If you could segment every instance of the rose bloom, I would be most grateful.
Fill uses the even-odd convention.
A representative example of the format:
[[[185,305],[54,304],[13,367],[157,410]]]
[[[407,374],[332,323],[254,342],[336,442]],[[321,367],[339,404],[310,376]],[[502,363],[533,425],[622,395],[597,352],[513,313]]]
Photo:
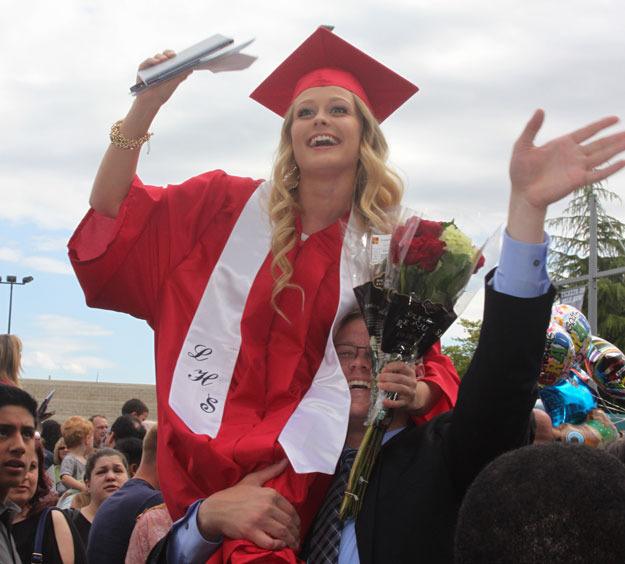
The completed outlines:
[[[445,243],[437,238],[427,237],[415,237],[411,242],[404,261],[405,265],[416,265],[426,271],[431,272],[436,268],[438,262],[445,250]]]
[[[401,258],[402,252],[409,244],[409,242],[403,240],[407,232],[411,230],[413,225],[420,221],[418,217],[412,216],[406,221],[405,225],[401,225],[396,227],[393,233],[390,246],[391,259],[394,264],[398,264]],[[416,234],[416,228],[415,230],[415,236]]]
[[[426,220],[422,219],[419,223],[416,231],[415,236],[421,236],[428,237],[439,238],[443,231],[443,224],[440,222]]]
[[[414,216],[407,220],[404,226],[398,226],[395,230],[392,237],[390,253],[392,262],[396,264],[400,262],[401,255],[403,250],[408,247],[407,254],[404,261],[405,264],[414,264],[421,261],[424,263],[419,265],[426,270],[431,271],[440,257],[441,252],[436,259],[434,266],[430,268],[430,261],[424,260],[419,251],[414,248],[421,247],[424,243],[414,243],[422,238],[429,239],[438,239],[443,232],[444,228],[442,222],[431,221],[418,218]],[[416,222],[418,222],[413,238],[409,243],[402,241],[407,231],[411,230]],[[433,249],[439,246],[432,243],[426,244]],[[411,256],[410,260],[407,255]]]

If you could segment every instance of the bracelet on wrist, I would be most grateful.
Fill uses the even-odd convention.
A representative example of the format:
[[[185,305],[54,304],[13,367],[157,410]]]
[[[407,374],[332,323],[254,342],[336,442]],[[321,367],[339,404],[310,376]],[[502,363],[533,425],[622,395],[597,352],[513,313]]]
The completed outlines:
[[[117,148],[125,150],[134,150],[142,146],[146,142],[148,142],[153,133],[148,132],[141,137],[133,139],[129,139],[122,134],[120,130],[123,120],[119,120],[113,124],[110,131],[110,140],[112,145]]]

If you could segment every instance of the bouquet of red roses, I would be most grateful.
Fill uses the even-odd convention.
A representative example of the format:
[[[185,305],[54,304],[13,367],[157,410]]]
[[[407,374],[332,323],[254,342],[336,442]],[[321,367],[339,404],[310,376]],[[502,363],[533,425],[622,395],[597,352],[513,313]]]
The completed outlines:
[[[356,516],[360,508],[368,480],[381,445],[382,438],[390,422],[391,411],[383,407],[385,397],[396,398],[377,389],[377,377],[386,363],[394,361],[415,362],[439,339],[458,316],[454,308],[470,279],[485,263],[484,255],[453,222],[427,221],[414,215],[395,227],[391,235],[368,234],[364,236],[367,252],[362,254],[368,257],[368,281],[357,280],[354,291],[369,333],[372,352],[372,401],[367,423],[368,427],[354,462],[340,512],[342,519]]]

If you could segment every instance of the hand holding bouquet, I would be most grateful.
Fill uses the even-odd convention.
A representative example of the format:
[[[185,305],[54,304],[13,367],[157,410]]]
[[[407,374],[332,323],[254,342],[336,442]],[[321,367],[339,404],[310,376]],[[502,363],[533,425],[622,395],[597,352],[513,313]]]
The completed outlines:
[[[364,283],[357,284],[354,291],[369,333],[372,352],[372,400],[367,429],[355,460],[341,508],[341,518],[355,517],[359,511],[367,484],[385,432],[391,420],[391,411],[383,406],[384,399],[394,397],[378,389],[377,379],[385,365],[393,361],[416,362],[429,347],[437,341],[458,316],[454,307],[472,275],[484,265],[484,255],[457,227],[454,222],[439,222],[424,220],[414,215],[395,227],[391,235],[368,234],[364,237],[368,260],[366,265],[361,264],[367,274]]]

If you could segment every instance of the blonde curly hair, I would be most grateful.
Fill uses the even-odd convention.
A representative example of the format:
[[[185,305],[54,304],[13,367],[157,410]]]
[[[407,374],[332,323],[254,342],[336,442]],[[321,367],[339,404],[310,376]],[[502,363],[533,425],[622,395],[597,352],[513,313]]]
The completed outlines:
[[[360,146],[360,153],[356,174],[354,194],[354,209],[365,226],[372,227],[381,232],[390,232],[392,225],[388,212],[399,205],[403,194],[403,183],[397,174],[390,169],[386,163],[388,156],[388,145],[377,121],[369,109],[358,96],[353,95],[354,102],[361,121],[362,128]],[[293,272],[293,268],[287,257],[297,242],[295,219],[301,208],[298,202],[297,188],[299,180],[299,172],[292,147],[291,128],[294,117],[294,109],[292,105],[285,116],[272,175],[272,188],[269,200],[269,213],[272,224],[271,252],[273,256],[271,268],[274,279],[271,300],[273,307],[279,314],[283,315],[276,303],[277,296],[284,288],[292,288],[300,291],[303,300],[305,299],[303,288],[290,282]]]

